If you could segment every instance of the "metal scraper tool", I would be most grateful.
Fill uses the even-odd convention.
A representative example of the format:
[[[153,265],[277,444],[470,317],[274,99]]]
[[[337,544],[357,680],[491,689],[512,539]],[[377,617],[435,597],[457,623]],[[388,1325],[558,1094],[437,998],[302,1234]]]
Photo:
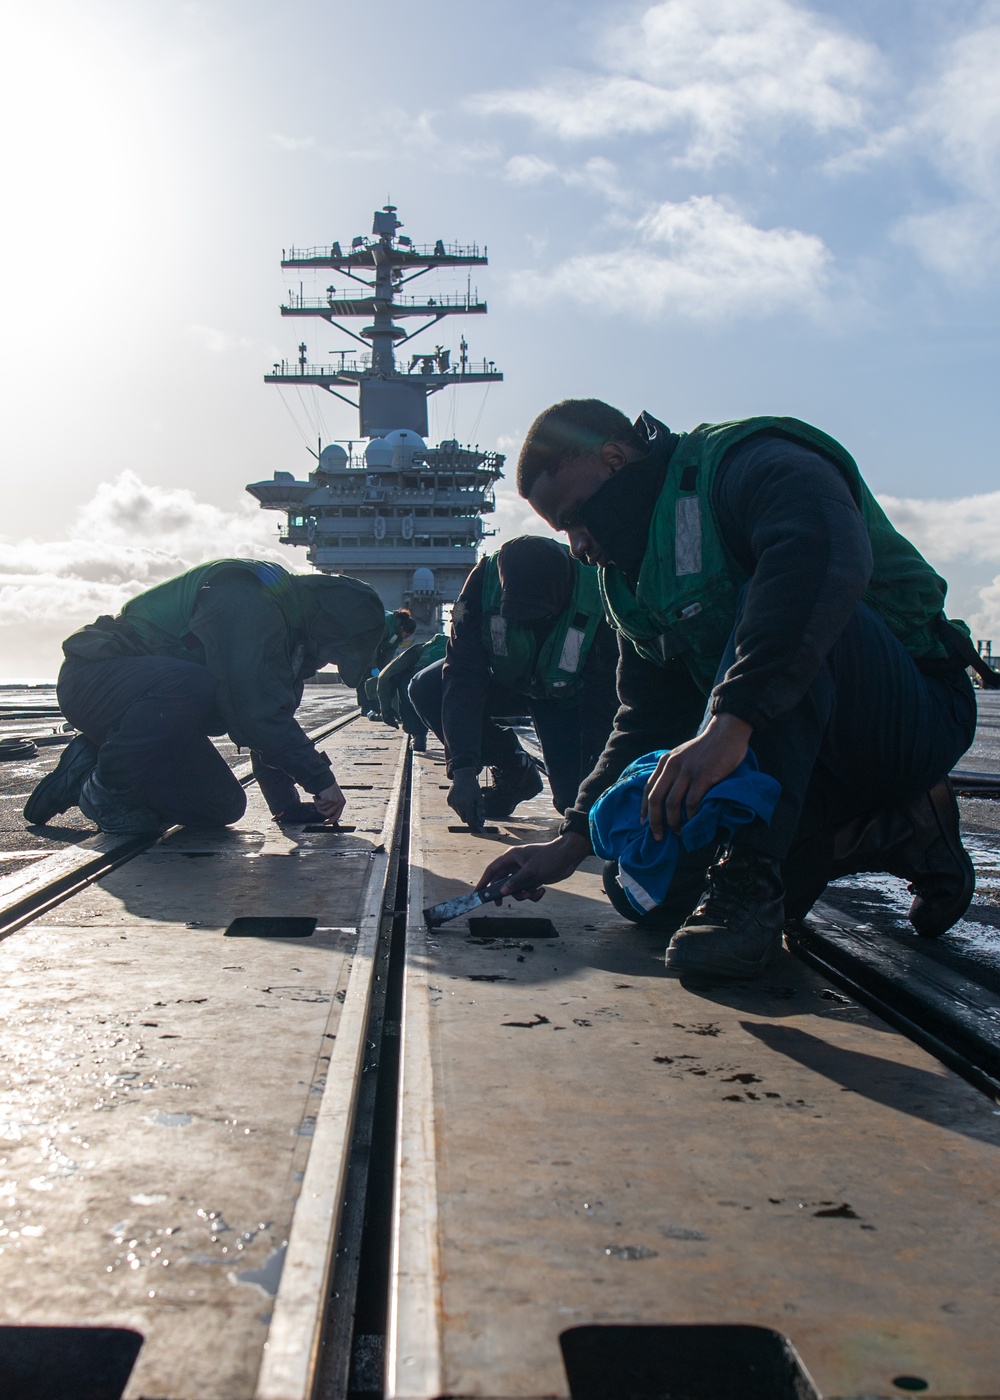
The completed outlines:
[[[509,879],[509,874],[482,889],[422,910],[427,929],[434,929],[482,906],[499,900],[502,889]]]

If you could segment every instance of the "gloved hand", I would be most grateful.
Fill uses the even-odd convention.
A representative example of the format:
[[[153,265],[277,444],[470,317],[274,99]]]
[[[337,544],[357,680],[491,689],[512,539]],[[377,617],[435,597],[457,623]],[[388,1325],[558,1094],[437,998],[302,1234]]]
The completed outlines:
[[[383,710],[380,716],[381,720],[387,725],[395,729],[399,728],[399,722],[395,715],[387,712]]]
[[[472,831],[481,831],[485,822],[485,815],[482,791],[479,784],[477,770],[469,767],[455,770],[452,775],[452,786],[447,798],[447,803],[469,827]]]

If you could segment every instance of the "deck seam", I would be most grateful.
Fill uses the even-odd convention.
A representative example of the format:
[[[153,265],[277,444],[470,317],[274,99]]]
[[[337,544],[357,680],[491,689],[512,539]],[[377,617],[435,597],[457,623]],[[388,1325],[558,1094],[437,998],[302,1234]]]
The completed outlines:
[[[379,933],[385,910],[388,877],[392,866],[393,839],[399,822],[409,752],[403,743],[381,835],[367,878],[357,944],[326,1081],[317,1114],[314,1136],[289,1234],[287,1250],[255,1392],[255,1400],[308,1400],[314,1387],[350,1151],[358,1089],[362,1071]]]
[[[424,883],[421,786],[415,770],[411,803],[411,838],[405,969],[400,1033],[401,1043],[397,1144],[395,1167],[396,1192],[393,1211],[391,1281],[387,1343],[386,1400],[415,1400],[439,1396],[442,1390],[440,1259],[438,1228],[437,1162],[427,964],[426,933],[422,917]]]

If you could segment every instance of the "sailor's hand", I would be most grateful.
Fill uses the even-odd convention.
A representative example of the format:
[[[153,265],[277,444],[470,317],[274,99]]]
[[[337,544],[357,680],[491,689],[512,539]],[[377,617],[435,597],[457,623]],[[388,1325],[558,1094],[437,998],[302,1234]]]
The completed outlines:
[[[531,843],[510,848],[487,867],[477,884],[480,889],[506,876],[510,877],[502,890],[502,895],[521,900],[528,899],[536,903],[544,895],[545,886],[567,879],[592,852],[588,839],[578,833],[566,832],[548,843]]]
[[[485,814],[482,789],[479,784],[477,769],[470,767],[455,769],[452,775],[452,786],[447,798],[447,803],[472,831],[481,831],[485,822]]]
[[[334,777],[331,785],[315,796],[315,804],[327,825],[332,825],[338,822],[346,806],[346,799]]]
[[[713,715],[705,730],[695,738],[675,747],[670,754],[661,759],[646,785],[641,810],[641,819],[647,818],[655,840],[662,840],[667,829],[679,831],[685,820],[694,816],[708,790],[733,772],[746,755],[753,727],[732,714]]]

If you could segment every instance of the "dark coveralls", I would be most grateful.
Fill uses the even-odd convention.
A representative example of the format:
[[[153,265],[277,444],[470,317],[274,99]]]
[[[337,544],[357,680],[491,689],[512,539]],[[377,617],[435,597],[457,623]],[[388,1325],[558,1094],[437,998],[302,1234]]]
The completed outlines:
[[[426,642],[412,644],[397,655],[381,670],[376,683],[376,695],[380,716],[386,723],[394,725],[397,717],[405,733],[421,741],[426,740],[428,730],[409,697],[409,686],[413,677],[425,667],[434,663],[425,654],[433,647],[433,654],[440,658],[444,640],[441,635]]]
[[[132,654],[140,644],[117,619],[103,619],[107,656],[96,656],[103,646],[101,625],[68,638],[56,692],[65,717],[99,748],[96,773],[104,787],[129,794],[172,824],[227,825],[240,819],[247,805],[244,790],[208,736],[228,733],[237,744],[251,749],[254,771],[273,813],[297,801],[296,782],[315,796],[330,786],[334,778],[327,757],[318,751],[294,718],[306,679],[317,669],[308,626],[301,636],[291,636],[284,616],[255,577],[243,569],[221,575],[198,593],[185,644],[191,659],[169,654]],[[353,682],[375,649],[383,623],[381,606],[373,589],[359,595],[360,615],[339,626],[345,637],[342,663]],[[317,602],[324,580],[307,580],[305,617],[328,642],[339,620],[319,614]]]
[[[500,685],[492,676],[489,656],[482,638],[482,597],[486,560],[482,560],[469,574],[455,608],[445,660],[421,670],[410,684],[409,695],[422,719],[444,744],[449,778],[460,768],[507,767],[516,759],[521,747],[514,730],[494,720],[530,715],[540,743],[556,810],[563,812],[574,803],[581,779],[588,773],[605,744],[616,709],[614,678],[616,659],[614,635],[603,621],[583,665],[581,689],[570,698],[533,698]],[[543,637],[552,624],[543,625]]]
[[[621,637],[618,685],[620,707],[610,739],[561,829],[586,833],[589,808],[635,757],[691,739],[713,713],[732,713],[754,726],[750,743],[762,769],[780,780],[783,790],[769,828],[758,822],[740,832],[741,843],[785,862],[786,887],[792,900],[802,871],[828,857],[837,827],[882,807],[905,804],[941,780],[970,746],[976,729],[976,697],[958,648],[947,660],[914,660],[879,617],[861,602],[873,566],[869,536],[846,480],[831,460],[775,434],[760,434],[734,447],[715,476],[713,503],[724,542],[749,578],[741,594],[735,625],[707,702],[681,659],[660,667],[646,660]],[[677,437],[657,423],[660,448],[616,473],[587,526],[635,586],[652,515]]]

